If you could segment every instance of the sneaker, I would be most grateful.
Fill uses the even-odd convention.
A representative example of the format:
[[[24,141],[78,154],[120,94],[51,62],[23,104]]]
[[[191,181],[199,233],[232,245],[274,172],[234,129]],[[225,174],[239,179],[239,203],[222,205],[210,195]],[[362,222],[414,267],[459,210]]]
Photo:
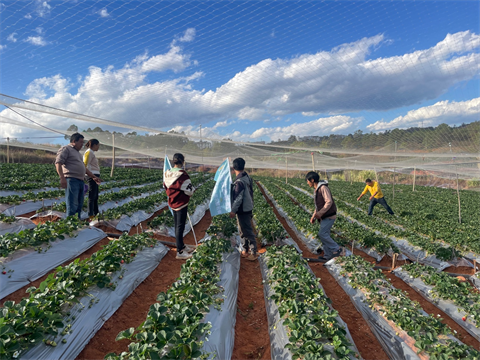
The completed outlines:
[[[254,253],[256,254],[250,254],[247,258],[247,260],[252,261],[254,261],[258,259],[258,254]]]
[[[185,247],[183,249],[184,252],[188,252],[189,253],[193,252],[196,248],[193,247],[188,245],[185,245]]]
[[[339,256],[341,256],[343,250],[341,247],[340,249],[333,253],[331,257],[320,256],[317,258],[321,261],[327,262],[328,261]]]
[[[185,251],[181,252],[183,253],[177,253],[176,258],[176,259],[180,259],[184,260],[188,259],[192,257],[192,254],[189,253]]]

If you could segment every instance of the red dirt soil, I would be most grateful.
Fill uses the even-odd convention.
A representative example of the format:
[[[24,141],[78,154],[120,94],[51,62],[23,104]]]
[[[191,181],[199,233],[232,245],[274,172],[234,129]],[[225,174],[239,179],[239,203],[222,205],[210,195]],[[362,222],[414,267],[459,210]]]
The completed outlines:
[[[435,316],[436,317],[439,313],[443,323],[449,326],[453,330],[457,331],[456,337],[464,343],[475,348],[475,349],[480,350],[480,342],[473,337],[445,313],[439,309],[434,305],[424,298],[406,283],[402,280],[393,274],[387,271],[383,271],[386,277],[388,278],[395,288],[400,289],[408,293],[408,297],[412,300],[416,301],[420,304],[424,311]]]
[[[251,261],[241,258],[237,307],[234,347],[232,357],[233,360],[252,359],[271,359],[270,346],[270,339],[268,329],[268,322],[265,305],[261,273],[260,266],[258,261]]]
[[[321,279],[321,283],[327,296],[332,300],[332,306],[339,314],[342,319],[347,325],[357,348],[364,359],[371,360],[379,360],[388,359],[387,355],[362,316],[356,309],[348,296],[338,284],[333,277],[321,263],[315,263],[311,262],[309,265],[317,277]],[[268,203],[270,204],[277,217],[290,236],[298,245],[303,252],[303,257],[315,258],[319,255],[311,253],[298,238],[271,202],[265,195],[263,189],[259,187]]]
[[[176,253],[176,249],[172,248],[165,256],[154,271],[144,280],[124,302],[121,306],[94,336],[79,355],[76,359],[81,360],[103,359],[105,355],[111,352],[120,353],[127,350],[130,340],[114,341],[118,333],[131,327],[138,327],[146,318],[150,306],[155,303],[158,294],[167,291],[180,274],[181,266],[186,261],[175,259]],[[207,230],[211,222],[211,217],[208,211],[203,218],[194,228],[198,240],[204,237]],[[184,239],[185,244],[195,244],[192,232],[189,232]],[[175,242],[174,238],[161,236],[162,240],[171,242]],[[148,220],[142,223],[143,230],[147,229]],[[136,233],[136,229],[132,229],[130,233]],[[155,236],[155,238],[160,238],[160,236]]]
[[[465,266],[459,266],[457,267],[453,266],[445,269],[443,271],[450,273],[466,275],[472,275],[476,272],[475,271],[473,267],[472,268]]]

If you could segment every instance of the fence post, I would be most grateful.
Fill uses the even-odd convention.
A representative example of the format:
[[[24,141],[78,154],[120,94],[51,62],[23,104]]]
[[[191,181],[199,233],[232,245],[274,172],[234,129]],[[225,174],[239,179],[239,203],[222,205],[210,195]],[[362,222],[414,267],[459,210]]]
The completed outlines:
[[[7,163],[11,162],[10,161],[10,157],[9,146],[9,137],[7,137]]]
[[[286,163],[286,184],[288,184],[288,158],[287,156],[285,157]]]
[[[113,177],[114,170],[115,158],[115,135],[113,132],[112,137],[112,159],[111,172],[110,177]]]
[[[312,162],[312,171],[315,171],[314,158],[314,152],[311,152]]]
[[[415,187],[416,175],[416,166],[414,166],[414,172],[413,187],[413,191],[415,191]]]
[[[395,191],[395,168],[393,168],[393,185],[392,189],[393,193],[393,197],[392,201],[394,201]]]
[[[461,206],[459,190],[459,186],[458,173],[457,168],[455,165],[456,170],[456,174],[457,190],[458,204],[459,220],[460,225],[461,223]]]

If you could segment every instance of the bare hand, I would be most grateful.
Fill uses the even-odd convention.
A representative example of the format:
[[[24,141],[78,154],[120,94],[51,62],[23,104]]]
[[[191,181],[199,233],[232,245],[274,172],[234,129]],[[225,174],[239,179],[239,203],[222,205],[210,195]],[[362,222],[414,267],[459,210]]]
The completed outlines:
[[[314,216],[313,214],[310,220],[310,223],[314,224],[316,219],[315,217],[315,213]]]
[[[234,218],[236,214],[232,212],[230,212],[229,215],[230,218]]]
[[[369,200],[372,200],[374,197],[375,196],[370,196]]]
[[[360,201],[361,197],[359,197],[358,196],[357,201]]]
[[[96,177],[95,176],[94,181],[98,184],[100,184],[102,181],[100,178]]]
[[[66,189],[67,187],[67,182],[66,178],[62,177],[64,178],[60,178],[60,187]]]

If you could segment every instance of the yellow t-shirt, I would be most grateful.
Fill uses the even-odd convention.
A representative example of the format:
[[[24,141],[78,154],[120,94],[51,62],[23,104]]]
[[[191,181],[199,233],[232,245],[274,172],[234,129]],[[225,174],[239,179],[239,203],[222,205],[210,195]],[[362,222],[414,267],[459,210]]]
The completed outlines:
[[[377,182],[372,180],[372,186],[367,185],[361,195],[366,194],[367,190],[373,195],[374,193],[378,191],[378,193],[373,197],[377,199],[385,197],[384,196]]]

